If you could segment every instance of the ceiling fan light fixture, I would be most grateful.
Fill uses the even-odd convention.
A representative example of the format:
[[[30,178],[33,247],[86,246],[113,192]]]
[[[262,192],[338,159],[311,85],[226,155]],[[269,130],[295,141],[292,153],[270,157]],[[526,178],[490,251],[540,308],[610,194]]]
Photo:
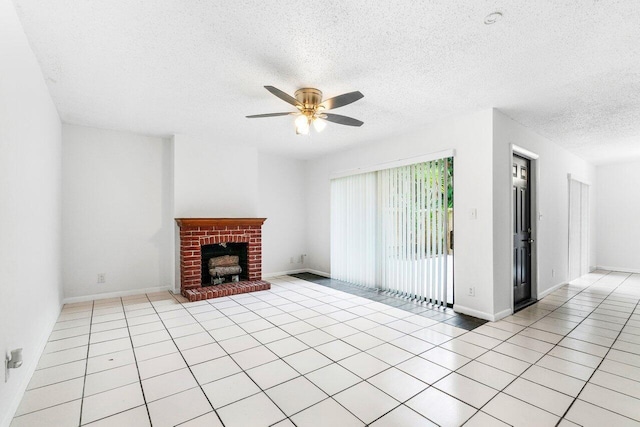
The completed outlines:
[[[310,126],[309,125],[309,119],[306,115],[302,114],[296,118],[295,123],[296,134],[299,135],[308,135]]]
[[[323,131],[324,130],[326,126],[326,122],[323,120],[317,117],[315,117],[313,121],[313,126],[314,128],[318,133]]]

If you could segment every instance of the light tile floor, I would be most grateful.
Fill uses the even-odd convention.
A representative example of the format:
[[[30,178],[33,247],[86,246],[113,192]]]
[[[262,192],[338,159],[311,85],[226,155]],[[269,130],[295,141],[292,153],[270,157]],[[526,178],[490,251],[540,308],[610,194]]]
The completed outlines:
[[[562,287],[534,305],[499,322],[457,327],[454,314],[383,297],[385,303],[289,276],[272,279],[272,290],[192,303],[167,292],[65,305],[11,426],[217,426],[238,427],[265,426],[472,426],[633,426],[640,425],[640,275],[597,271]]]

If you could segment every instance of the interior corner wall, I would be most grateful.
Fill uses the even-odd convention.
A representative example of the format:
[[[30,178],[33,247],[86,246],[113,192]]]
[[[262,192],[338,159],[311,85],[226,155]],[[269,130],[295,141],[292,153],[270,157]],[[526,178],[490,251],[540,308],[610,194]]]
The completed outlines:
[[[354,169],[427,154],[449,149],[455,149],[454,168],[454,225],[455,239],[454,256],[455,306],[458,311],[489,319],[493,314],[493,260],[492,235],[493,231],[492,202],[492,110],[488,109],[475,113],[442,120],[425,126],[418,132],[381,141],[309,161],[306,169],[307,205],[307,268],[330,274],[330,181],[332,174]],[[469,287],[475,287],[475,297],[468,296]],[[473,209],[477,212],[476,220],[469,214]]]
[[[495,313],[505,312],[511,308],[512,268],[511,200],[512,184],[511,174],[512,168],[511,143],[539,155],[537,166],[538,186],[537,190],[538,204],[538,212],[532,213],[532,221],[537,221],[537,234],[534,245],[537,245],[538,261],[538,295],[546,293],[558,286],[567,282],[568,274],[568,232],[569,212],[568,174],[576,175],[590,182],[590,219],[590,266],[595,266],[596,241],[595,226],[595,169],[593,165],[570,153],[556,144],[516,122],[498,110],[494,110],[493,119],[493,205],[494,249]]]
[[[601,165],[596,168],[596,194],[595,198],[596,212],[597,253],[596,257],[598,268],[629,272],[640,273],[640,200],[638,188],[640,188],[640,160],[631,162]]]
[[[271,154],[259,153],[258,194],[258,217],[267,217],[262,229],[262,260],[263,276],[267,277],[293,271],[305,268],[304,255],[306,251],[306,223],[307,219],[306,210],[307,193],[305,183],[305,161],[287,158]]]
[[[133,293],[137,291],[169,288],[173,282],[173,272],[170,266],[173,261],[173,222],[171,169],[173,160],[171,140],[123,132],[64,124],[63,129],[63,274],[66,298],[92,298],[101,294]],[[105,274],[105,283],[98,283],[98,274]]]
[[[30,48],[11,1],[0,0],[0,113],[0,353],[3,357],[10,349],[23,348],[23,363],[22,368],[11,370],[9,380],[5,384],[4,371],[0,376],[0,427],[9,425],[60,311],[63,294],[60,268],[61,210],[61,123],[36,59]]]

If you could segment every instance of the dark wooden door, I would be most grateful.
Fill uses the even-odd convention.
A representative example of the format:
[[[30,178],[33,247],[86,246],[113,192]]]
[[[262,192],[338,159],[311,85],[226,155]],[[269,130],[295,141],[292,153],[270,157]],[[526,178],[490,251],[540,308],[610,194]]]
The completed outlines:
[[[512,167],[513,193],[513,209],[514,237],[513,245],[514,251],[513,281],[514,291],[514,306],[516,310],[531,301],[532,297],[531,292],[531,246],[533,242],[531,235],[530,187],[529,185],[530,173],[530,161],[514,154]]]

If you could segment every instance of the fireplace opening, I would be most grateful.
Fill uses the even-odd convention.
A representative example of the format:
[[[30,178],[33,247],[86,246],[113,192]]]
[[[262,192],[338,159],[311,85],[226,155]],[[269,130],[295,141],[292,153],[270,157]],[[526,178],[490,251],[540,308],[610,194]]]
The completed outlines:
[[[202,286],[210,286],[216,284],[233,282],[234,279],[239,281],[248,280],[248,268],[247,259],[248,247],[247,243],[229,243],[212,244],[201,246]]]

